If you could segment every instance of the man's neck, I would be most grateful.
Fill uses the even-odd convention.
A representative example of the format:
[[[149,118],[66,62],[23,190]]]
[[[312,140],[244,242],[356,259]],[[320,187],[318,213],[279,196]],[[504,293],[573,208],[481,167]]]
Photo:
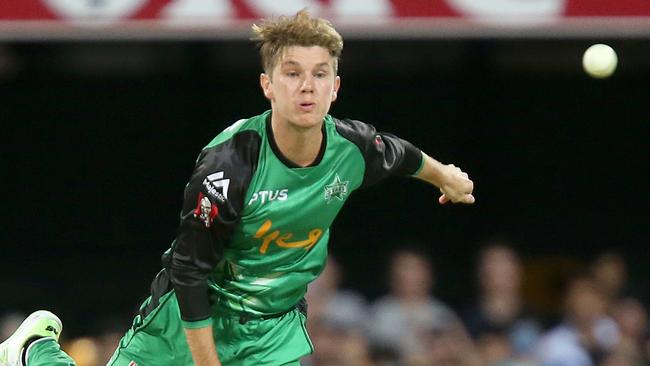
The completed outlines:
[[[323,139],[322,130],[322,124],[306,129],[300,129],[293,126],[285,121],[280,121],[276,114],[272,114],[271,119],[272,130],[276,145],[284,157],[302,168],[311,165],[318,157]]]

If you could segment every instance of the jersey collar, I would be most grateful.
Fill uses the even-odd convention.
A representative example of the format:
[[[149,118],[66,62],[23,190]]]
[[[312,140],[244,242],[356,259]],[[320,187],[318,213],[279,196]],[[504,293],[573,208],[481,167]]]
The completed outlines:
[[[317,156],[313,162],[307,166],[303,167],[298,165],[284,156],[278,147],[275,140],[273,133],[271,119],[271,113],[269,113],[266,118],[265,122],[265,126],[270,147],[278,159],[286,166],[290,168],[301,168],[312,167],[316,166],[320,163],[324,156],[327,144],[327,135],[326,130],[325,121],[323,121],[322,128],[322,136],[323,136],[321,144],[320,149]]]

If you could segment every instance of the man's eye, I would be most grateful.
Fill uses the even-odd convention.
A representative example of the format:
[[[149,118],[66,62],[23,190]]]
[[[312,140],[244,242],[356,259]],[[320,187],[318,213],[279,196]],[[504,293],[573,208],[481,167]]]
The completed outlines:
[[[297,77],[298,75],[298,73],[294,71],[290,71],[286,73],[287,76],[292,77]]]
[[[323,72],[319,72],[318,74],[317,72],[315,76],[318,78],[325,78],[327,75],[327,73]]]

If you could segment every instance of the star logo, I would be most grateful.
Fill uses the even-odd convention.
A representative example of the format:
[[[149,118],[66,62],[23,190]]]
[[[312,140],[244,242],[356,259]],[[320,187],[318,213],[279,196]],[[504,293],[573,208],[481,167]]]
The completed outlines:
[[[341,180],[337,173],[335,177],[331,184],[325,186],[324,193],[324,198],[329,204],[334,197],[342,201],[348,192],[348,185],[349,181],[341,181]]]

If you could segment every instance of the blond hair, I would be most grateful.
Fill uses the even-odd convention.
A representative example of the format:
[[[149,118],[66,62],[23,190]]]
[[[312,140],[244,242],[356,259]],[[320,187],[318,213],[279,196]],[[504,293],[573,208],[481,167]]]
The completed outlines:
[[[326,49],[334,59],[334,71],[338,72],[338,60],[341,56],[343,45],[342,38],[329,21],[322,18],[312,17],[308,11],[304,9],[292,17],[282,16],[273,20],[265,20],[259,25],[255,24],[251,27],[254,35],[251,39],[258,43],[263,67],[266,73],[270,74],[276,63],[286,49],[291,46],[320,46]]]

